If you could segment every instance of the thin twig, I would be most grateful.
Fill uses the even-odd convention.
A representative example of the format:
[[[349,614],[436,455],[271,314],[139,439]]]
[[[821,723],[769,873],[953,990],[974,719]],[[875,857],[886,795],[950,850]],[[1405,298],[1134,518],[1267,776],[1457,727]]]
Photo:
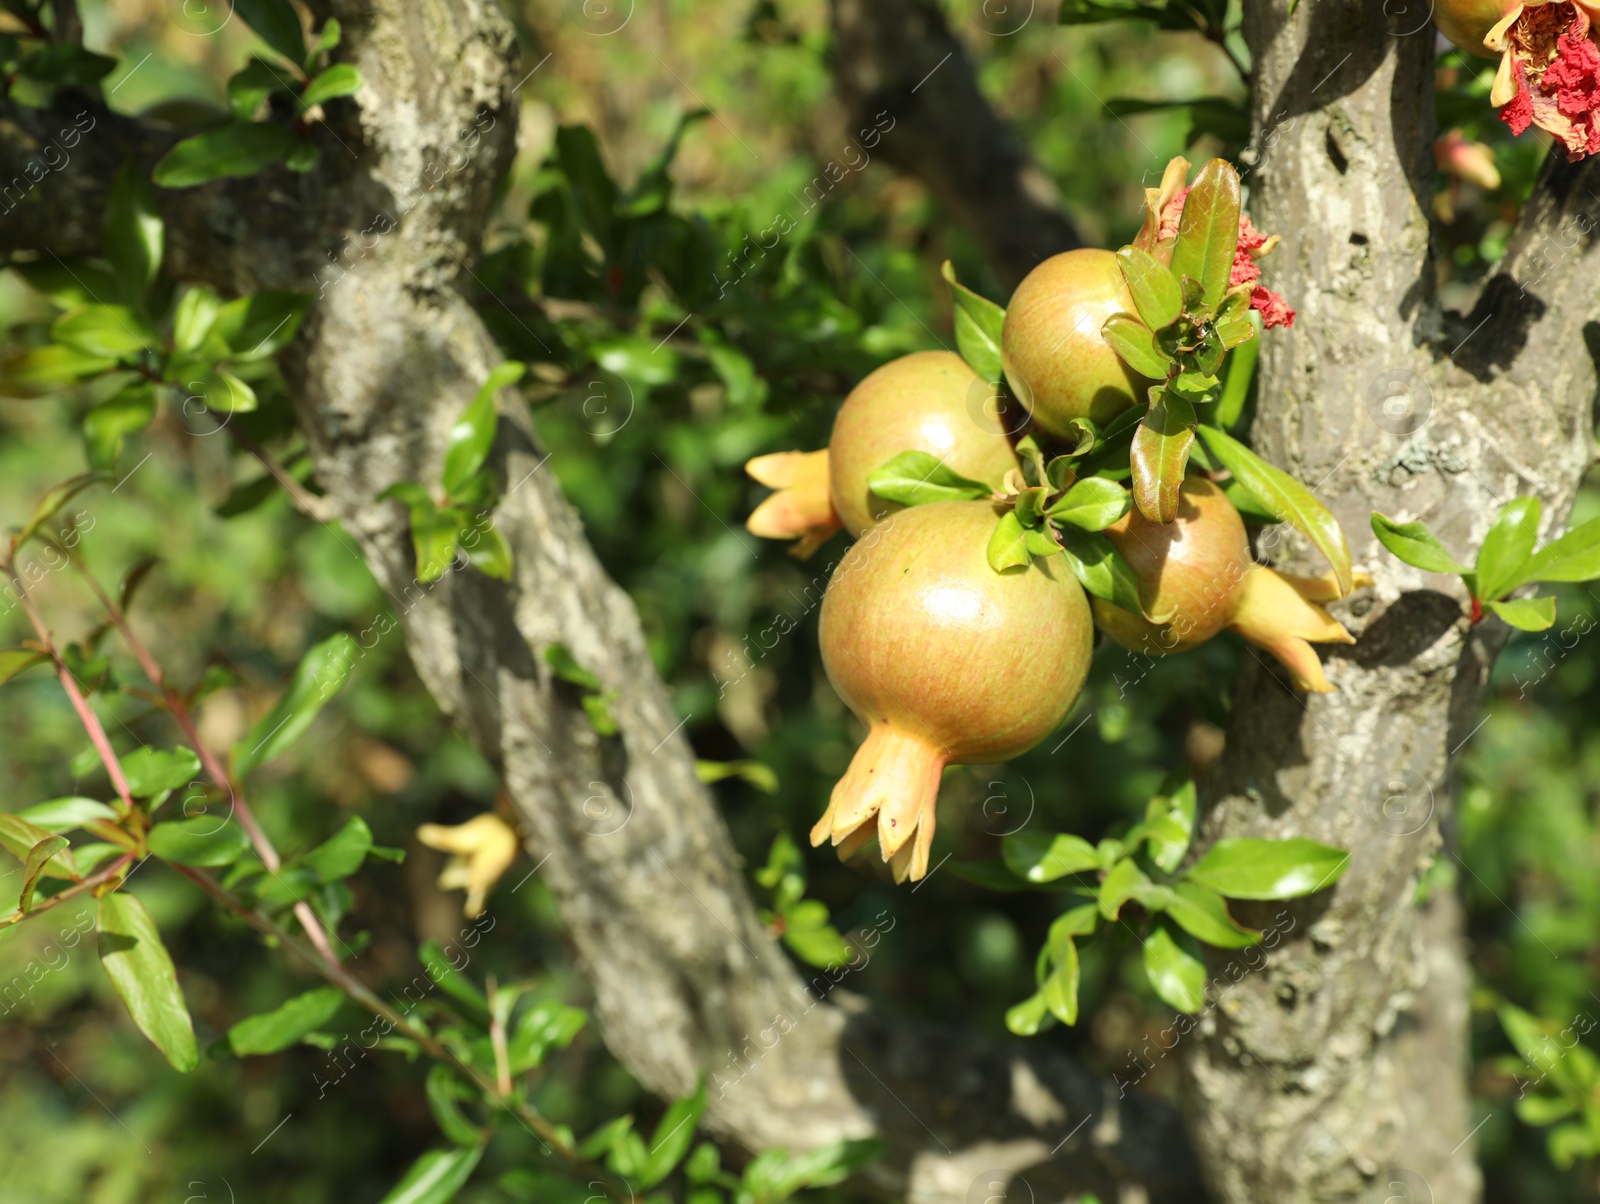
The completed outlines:
[[[0,918],[0,930],[40,915],[65,902],[97,887],[113,880],[138,856],[130,851],[122,855],[105,868],[44,899],[27,911]]]
[[[231,424],[226,427],[235,442],[260,462],[285,491],[294,507],[307,517],[320,522],[332,521],[337,517],[333,508],[326,500],[311,493],[279,464],[276,460],[257,440]]]

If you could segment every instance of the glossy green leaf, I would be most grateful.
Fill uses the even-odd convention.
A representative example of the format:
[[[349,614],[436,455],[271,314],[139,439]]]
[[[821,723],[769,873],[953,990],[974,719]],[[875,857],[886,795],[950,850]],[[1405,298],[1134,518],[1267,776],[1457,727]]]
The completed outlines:
[[[737,1204],[775,1204],[806,1188],[828,1187],[842,1182],[884,1154],[887,1148],[884,1143],[875,1139],[855,1139],[837,1142],[802,1153],[793,1153],[783,1150],[767,1150],[756,1156],[746,1168],[741,1180]]]
[[[470,565],[490,577],[504,581],[511,581],[514,566],[511,548],[500,529],[486,518],[477,520],[476,525],[469,527],[469,533],[458,536]]]
[[[1057,529],[1069,567],[1087,592],[1137,614],[1142,614],[1137,581],[1125,560],[1117,553],[1107,537],[1097,532],[1090,532],[1068,525]]]
[[[1038,1033],[1050,1014],[1042,990],[1008,1009],[1005,1016],[1007,1030],[1018,1036],[1032,1036]]]
[[[337,882],[356,872],[362,865],[373,844],[370,828],[363,819],[358,816],[351,818],[330,838],[295,860],[298,864],[310,870],[324,883]]]
[[[100,961],[138,1028],[158,1047],[177,1070],[188,1072],[198,1065],[198,1051],[190,1018],[170,957],[149,914],[139,900],[125,891],[115,891],[100,898],[98,915]]]
[[[294,63],[299,64],[305,54],[304,35],[299,19],[288,0],[232,0],[233,9],[267,45]]]
[[[437,1149],[426,1152],[414,1163],[403,1178],[381,1199],[380,1204],[447,1204],[465,1186],[482,1155],[483,1146],[465,1147],[458,1146],[447,1149]]]
[[[1047,947],[1053,947],[1056,942],[1068,937],[1084,936],[1092,934],[1097,927],[1099,915],[1097,905],[1093,903],[1085,903],[1063,913],[1052,922],[1047,934]]]
[[[469,1014],[481,1018],[487,1018],[489,1011],[488,1001],[480,988],[474,983],[447,957],[443,948],[437,941],[428,940],[418,947],[418,958],[429,977],[444,992],[469,1009]],[[453,952],[462,952],[453,946]],[[462,965],[468,964],[464,959]]]
[[[1049,517],[1059,522],[1069,523],[1087,531],[1100,531],[1120,519],[1129,509],[1130,497],[1129,493],[1114,481],[1092,477],[1076,481],[1069,490],[1046,511]]]
[[[1147,807],[1146,822],[1148,826],[1147,845],[1151,859],[1158,868],[1167,873],[1174,872],[1187,850],[1192,837],[1197,809],[1197,796],[1193,779],[1186,778],[1169,795],[1152,799]],[[1158,816],[1166,822],[1159,824],[1153,822]]]
[[[1297,837],[1281,840],[1253,838],[1228,838],[1216,842],[1186,874],[1186,879],[1232,899],[1278,900],[1303,896],[1333,886],[1348,867],[1349,854],[1342,850],[1308,838]]]
[[[1556,612],[1556,600],[1552,595],[1528,599],[1510,599],[1486,602],[1485,606],[1509,625],[1520,630],[1534,632],[1547,630],[1554,624]]]
[[[24,56],[17,70],[25,76],[60,86],[88,88],[96,84],[115,68],[117,59],[91,52],[79,43],[70,41],[55,41],[41,47]]]
[[[332,1019],[344,1001],[344,994],[334,986],[322,986],[293,997],[271,1011],[252,1016],[231,1026],[227,1033],[227,1041],[233,1053],[238,1056],[269,1054],[287,1048]]]
[[[1130,857],[1117,862],[1100,884],[1098,898],[1100,913],[1108,921],[1117,919],[1125,903],[1150,884],[1150,880]]]
[[[1192,882],[1178,882],[1164,910],[1171,919],[1192,935],[1208,944],[1224,948],[1243,948],[1260,942],[1260,933],[1240,925],[1232,917],[1221,894]]]
[[[26,862],[30,852],[54,833],[16,814],[0,812],[0,844],[20,862]],[[70,881],[76,880],[81,876],[70,848],[59,848],[47,859],[43,872],[45,876]]]
[[[236,120],[227,125],[186,138],[175,145],[156,163],[153,173],[154,182],[161,187],[176,189],[192,187],[220,178],[247,177],[282,159],[297,141],[287,128],[274,122],[244,122]]]
[[[1202,168],[1186,197],[1171,261],[1171,273],[1175,278],[1189,277],[1200,284],[1206,312],[1214,311],[1227,291],[1238,241],[1241,200],[1238,172],[1223,159],[1213,159]]]
[[[1208,450],[1272,513],[1301,531],[1326,558],[1333,569],[1342,594],[1348,594],[1353,587],[1350,551],[1342,529],[1330,511],[1303,485],[1288,474],[1268,463],[1231,436],[1213,427],[1201,426],[1199,430]]]
[[[342,688],[361,652],[351,635],[341,632],[312,647],[299,664],[287,688],[273,709],[254,725],[237,747],[234,756],[235,771],[241,777],[284,751],[308,729],[323,705]]]
[[[1487,601],[1500,598],[1523,574],[1533,551],[1543,506],[1538,498],[1530,496],[1515,498],[1503,507],[1481,544],[1474,569],[1477,580],[1476,595]]]
[[[453,1069],[444,1063],[437,1063],[430,1068],[425,1084],[425,1094],[431,1112],[443,1135],[460,1146],[475,1147],[483,1141],[485,1134],[484,1128],[472,1123],[460,1109],[460,1100],[467,1098]]]
[[[728,762],[718,762],[706,760],[697,760],[695,765],[696,775],[700,781],[711,784],[733,777],[740,778],[762,792],[770,794],[776,793],[779,783],[776,772],[768,764],[755,760],[744,759]]]
[[[56,341],[89,356],[109,358],[128,357],[159,345],[159,339],[147,322],[133,310],[125,306],[96,305],[83,308],[63,315],[52,324],[51,335]]]
[[[1128,366],[1141,375],[1156,380],[1162,380],[1167,376],[1171,362],[1157,346],[1150,329],[1138,320],[1128,316],[1117,315],[1107,319],[1102,328],[1102,337]]]
[[[190,285],[185,288],[174,309],[173,320],[173,347],[175,352],[186,354],[194,352],[203,344],[222,306],[219,296],[211,289],[202,285]]]
[[[1600,576],[1600,517],[1582,524],[1544,546],[1527,561],[1518,579],[1508,589],[1530,582],[1572,582],[1587,581]]]
[[[1144,250],[1126,245],[1116,254],[1121,272],[1143,324],[1152,330],[1167,326],[1179,317],[1182,309],[1182,293],[1177,280],[1170,269]]]
[[[1055,951],[1058,956],[1049,975],[1041,985],[1040,993],[1050,1013],[1063,1023],[1070,1026],[1075,1024],[1079,1010],[1079,991],[1080,965],[1076,944],[1069,938],[1061,942]]]
[[[886,500],[909,506],[949,500],[973,500],[990,497],[993,492],[989,486],[961,475],[948,466],[938,457],[923,451],[906,451],[898,454],[870,473],[867,478],[869,490]]]
[[[647,1189],[655,1186],[667,1177],[688,1152],[708,1101],[706,1085],[703,1078],[693,1095],[673,1102],[666,1110],[649,1143],[647,1160],[641,1174],[641,1185]]]
[[[231,865],[250,849],[250,838],[239,823],[216,816],[203,815],[156,824],[148,833],[147,842],[150,852],[166,861],[195,867],[217,867]]]
[[[118,815],[112,808],[97,800],[83,797],[64,797],[32,805],[15,814],[48,832],[59,833],[79,828],[90,820],[116,821]]]
[[[156,413],[155,389],[151,384],[141,382],[124,389],[108,400],[88,411],[83,418],[83,429],[87,458],[93,468],[109,470],[115,466],[128,436],[146,430]]]
[[[49,657],[43,653],[26,649],[2,649],[0,653],[0,684],[4,684],[29,668],[49,661]]]
[[[349,63],[339,63],[331,66],[316,75],[309,83],[300,97],[300,106],[302,110],[333,99],[350,95],[362,88],[365,82],[359,71]]]
[[[1182,948],[1164,925],[1156,925],[1143,941],[1142,959],[1146,974],[1155,993],[1170,1006],[1181,1012],[1192,1014],[1199,1012],[1204,1005],[1206,980],[1204,964]]]
[[[317,56],[337,48],[342,38],[342,26],[338,19],[329,17],[319,32],[315,43],[307,53],[305,63],[308,68]]]
[[[500,390],[518,382],[527,370],[522,362],[506,361],[492,370],[461,417],[452,428],[448,438],[442,473],[442,482],[447,494],[453,495],[482,467],[493,442],[497,423],[496,397]]]
[[[1026,531],[1014,511],[1006,511],[1000,517],[987,545],[986,553],[989,565],[997,573],[1031,564],[1031,554],[1027,546]]]
[[[20,547],[36,534],[75,496],[91,486],[108,480],[108,473],[97,470],[67,479],[46,492],[37,503],[13,541],[13,547]]]
[[[121,758],[122,769],[132,795],[137,798],[150,798],[194,781],[200,773],[201,763],[197,755],[186,747],[167,750],[143,747]]]
[[[945,260],[940,272],[951,288],[953,304],[955,333],[958,351],[975,373],[991,385],[1002,379],[1001,353],[1000,348],[1004,309],[957,282],[951,261]]]
[[[297,85],[294,77],[282,67],[274,65],[260,58],[252,58],[248,64],[229,78],[227,88],[229,109],[234,118],[246,122],[254,120],[263,102],[273,93],[291,93]]]
[[[92,354],[58,343],[20,349],[0,360],[0,396],[30,398],[55,392],[85,377],[98,374],[116,366],[115,358]]]
[[[228,302],[222,306],[214,319],[213,328],[229,347],[231,360],[246,361],[266,358],[276,354],[292,340],[307,314],[312,298],[309,292],[286,290],[263,290]]]
[[[1378,512],[1372,512],[1371,523],[1372,532],[1386,548],[1404,563],[1430,572],[1468,574],[1472,572],[1470,568],[1454,559],[1423,522],[1399,523]]]
[[[540,1003],[529,1009],[517,1022],[507,1041],[507,1058],[512,1075],[521,1074],[540,1065],[546,1052],[552,1048],[566,1048],[587,1023],[587,1015],[582,1009],[555,1003]]]
[[[1195,434],[1194,410],[1188,401],[1167,390],[1162,393],[1160,402],[1152,406],[1134,435],[1131,448],[1132,494],[1135,505],[1146,519],[1155,523],[1169,523],[1177,517],[1179,496]]]
[[[1002,845],[1002,857],[1008,869],[1017,876],[1036,883],[1050,882],[1069,874],[1099,868],[1095,848],[1082,838],[1072,834],[1024,831],[1005,836]]]
[[[44,838],[29,851],[24,860],[21,890],[17,906],[19,911],[26,913],[31,910],[32,898],[40,878],[49,864],[69,843],[66,838],[58,835],[52,835]]]
[[[123,166],[113,180],[103,221],[105,254],[117,279],[122,297],[133,306],[139,304],[147,287],[155,278],[163,257],[164,231],[154,194],[140,169],[130,161]]]

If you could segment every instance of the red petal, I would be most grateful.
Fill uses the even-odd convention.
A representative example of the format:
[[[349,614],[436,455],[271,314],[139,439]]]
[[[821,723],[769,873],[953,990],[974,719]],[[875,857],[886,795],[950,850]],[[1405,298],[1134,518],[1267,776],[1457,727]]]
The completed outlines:
[[[1527,82],[1525,69],[1519,59],[1513,65],[1518,90],[1514,98],[1501,108],[1499,114],[1500,119],[1510,128],[1514,135],[1521,135],[1533,122],[1533,98]]]
[[[1560,112],[1571,117],[1577,117],[1600,109],[1600,50],[1588,39],[1564,35],[1559,40],[1559,56],[1546,70],[1541,80],[1541,88],[1556,95]]]
[[[1252,291],[1251,308],[1262,312],[1264,327],[1268,329],[1280,326],[1289,328],[1293,325],[1296,315],[1279,294],[1262,286],[1258,286]]]

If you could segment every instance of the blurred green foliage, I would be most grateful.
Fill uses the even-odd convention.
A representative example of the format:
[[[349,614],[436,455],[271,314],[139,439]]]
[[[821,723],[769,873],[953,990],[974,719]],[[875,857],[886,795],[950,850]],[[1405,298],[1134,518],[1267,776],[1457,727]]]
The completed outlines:
[[[761,492],[739,470],[751,454],[824,444],[834,406],[853,382],[893,354],[954,343],[943,259],[982,293],[999,295],[972,242],[921,189],[887,171],[830,99],[825,8],[819,0],[673,1],[602,40],[553,0],[514,6],[529,65],[556,56],[524,91],[524,139],[487,242],[476,301],[508,357],[530,365],[523,385],[554,472],[608,568],[638,602],[656,662],[704,762],[769,766],[772,774],[731,771],[716,786],[740,849],[780,920],[806,916],[798,957],[835,962],[834,933],[881,932],[851,984],[892,1010],[1003,1031],[1006,1009],[1034,989],[1033,957],[1064,902],[1045,894],[995,892],[954,869],[999,858],[1004,837],[1029,827],[1099,836],[1131,826],[1172,769],[1214,747],[1242,652],[1231,636],[1159,663],[1102,646],[1084,699],[1058,735],[1015,763],[949,771],[934,859],[951,858],[916,894],[790,841],[809,829],[855,745],[855,725],[823,678],[813,616],[842,539],[800,564],[741,527]],[[201,1069],[179,1076],[127,1021],[71,908],[0,933],[0,1126],[10,1150],[0,1203],[209,1199],[324,1201],[379,1198],[438,1136],[421,1063],[377,1053],[351,1066],[308,1044],[244,1061],[210,1048],[231,1026],[318,984],[157,865],[130,886],[167,933],[201,1040]],[[1548,633],[1515,636],[1498,666],[1486,719],[1465,746],[1454,844],[1424,885],[1463,891],[1479,979],[1473,1029],[1481,1147],[1493,1201],[1595,1200],[1593,1162],[1557,1169],[1540,1130],[1514,1118],[1516,1049],[1498,1019],[1505,1002],[1566,1027],[1598,1007],[1600,738],[1583,721],[1600,703],[1596,597],[1559,586],[1561,621]],[[205,424],[165,410],[121,454],[116,489],[88,492],[68,511],[103,582],[158,554],[133,613],[170,675],[188,685],[217,665],[233,675],[201,708],[202,731],[226,744],[267,711],[305,649],[333,634],[383,628],[386,602],[343,532],[302,519],[279,494],[236,518],[215,511],[258,472]],[[493,773],[441,720],[391,630],[355,663],[349,683],[300,744],[257,778],[255,806],[280,848],[308,849],[358,814],[408,861],[370,866],[354,883],[353,921],[373,936],[355,964],[372,984],[409,981],[422,943],[457,939],[460,901],[434,887],[439,860],[411,838],[420,822],[459,822],[493,805]],[[1198,36],[1126,24],[1056,29],[1042,11],[1014,30],[950,1],[945,8],[976,57],[984,89],[1017,125],[1090,242],[1118,246],[1138,224],[1142,190],[1201,127],[1201,153],[1246,150],[1230,115],[1244,90],[1223,52]],[[127,1],[84,4],[88,46],[117,58],[115,107],[226,105],[225,80],[261,48],[246,27]],[[1452,54],[1441,61],[1440,121],[1496,146],[1503,185],[1490,195],[1442,176],[1441,283],[1447,302],[1494,263],[1541,156],[1487,115],[1480,64]],[[59,687],[37,670],[0,691],[5,809],[109,788]],[[1042,1036],[1112,1074],[1170,1017],[1147,983],[1136,939],[1111,925],[1081,956],[1083,1022]],[[488,903],[495,924],[473,953],[474,976],[536,980],[539,1001],[587,1002],[541,879],[517,866]],[[0,514],[20,523],[43,490],[85,467],[79,427],[90,397],[0,404]],[[651,1127],[664,1113],[610,1060],[592,1025],[545,1062],[531,1095],[541,1112],[581,1133],[632,1109]],[[510,1128],[495,1140],[462,1200],[558,1199],[534,1140]],[[35,590],[62,640],[83,638],[97,615],[69,574],[45,567]],[[138,701],[106,692],[97,700],[117,747],[173,743],[174,729]],[[43,302],[10,273],[0,277],[0,327],[45,319]],[[285,461],[299,449],[282,422],[261,428]],[[713,1150],[691,1156],[688,1177],[722,1175]],[[1173,1067],[1159,1063],[1139,1089],[1173,1092]],[[1203,112],[1123,103],[1211,98]],[[4,607],[5,644],[22,638],[20,616]],[[1575,522],[1600,509],[1587,494]]]

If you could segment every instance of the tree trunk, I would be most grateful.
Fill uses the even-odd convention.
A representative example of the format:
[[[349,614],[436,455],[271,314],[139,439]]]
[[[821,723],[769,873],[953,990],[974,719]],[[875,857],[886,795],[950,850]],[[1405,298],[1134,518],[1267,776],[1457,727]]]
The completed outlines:
[[[1378,586],[1339,608],[1359,643],[1330,654],[1331,695],[1295,695],[1258,656],[1240,680],[1226,754],[1207,794],[1202,844],[1228,836],[1309,836],[1350,849],[1351,865],[1335,889],[1285,908],[1296,926],[1261,969],[1224,988],[1183,1057],[1188,1118],[1213,1192],[1226,1203],[1376,1199],[1471,1201],[1479,1192],[1466,1087],[1468,971],[1456,899],[1440,891],[1418,906],[1417,884],[1449,829],[1452,759],[1472,735],[1486,674],[1506,634],[1498,619],[1471,626],[1459,579],[1419,573],[1389,556],[1370,534],[1369,511],[1427,521],[1459,555],[1475,549],[1501,503],[1531,493],[1545,502],[1544,538],[1560,530],[1593,450],[1590,420],[1597,379],[1584,343],[1597,264],[1583,205],[1600,172],[1550,164],[1510,251],[1469,318],[1439,312],[1427,221],[1433,193],[1433,28],[1384,28],[1366,2],[1327,0],[1312,4],[1246,0],[1246,28],[1255,60],[1255,139],[1246,155],[1252,217],[1286,241],[1266,265],[1269,282],[1300,311],[1294,329],[1264,338],[1253,440],[1263,455],[1308,484],[1332,507]],[[1324,568],[1302,539],[1271,536],[1260,550],[1276,563],[1311,572]],[[1554,238],[1565,249],[1562,263],[1545,249]]]

